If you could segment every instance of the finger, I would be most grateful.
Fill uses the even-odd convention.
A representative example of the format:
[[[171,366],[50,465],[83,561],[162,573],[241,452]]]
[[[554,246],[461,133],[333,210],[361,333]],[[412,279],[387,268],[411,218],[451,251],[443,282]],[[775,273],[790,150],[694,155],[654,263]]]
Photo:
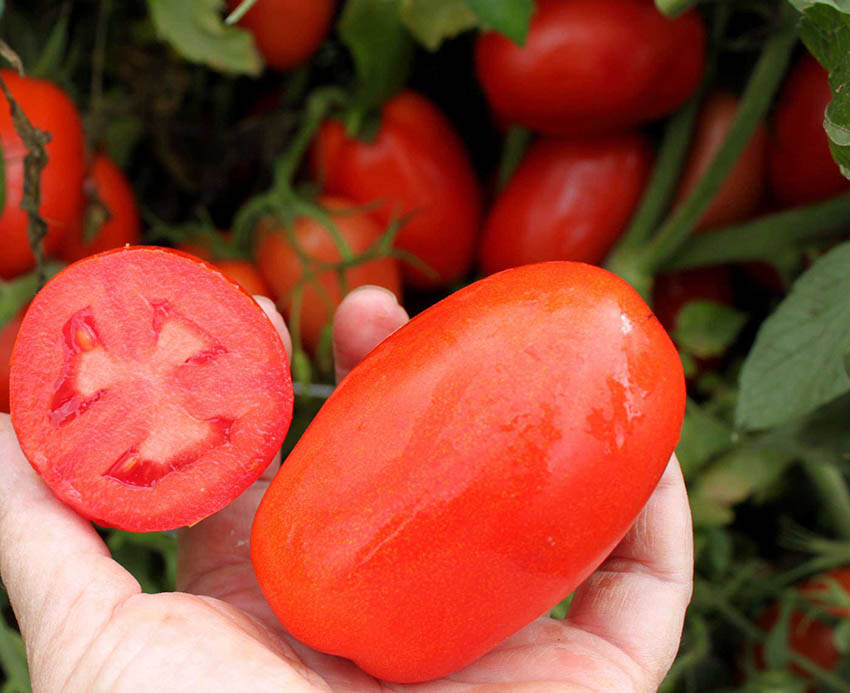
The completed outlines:
[[[271,616],[262,598],[251,566],[248,541],[252,522],[260,501],[280,465],[279,452],[258,480],[225,508],[190,528],[178,531],[178,565],[177,588],[181,591],[212,596],[229,602],[265,620]],[[262,296],[254,296],[279,333],[289,356],[291,357],[291,339],[283,319],[271,300]]]
[[[291,359],[292,349],[291,337],[284,320],[273,301],[267,297],[260,295],[255,295],[254,298],[263,310],[277,331],[284,345],[288,357]]]
[[[693,581],[693,542],[690,507],[679,463],[674,455],[657,487],[628,534],[605,562],[576,592],[565,623],[600,636],[627,654],[645,672],[648,682],[647,690],[655,690],[671,665],[679,645],[686,608],[691,598]]]
[[[399,305],[394,294],[385,288],[373,286],[364,286],[356,289],[347,295],[336,310],[333,323],[333,348],[336,377],[338,382],[376,346],[388,336],[408,321],[408,316],[404,308]]]
[[[27,646],[31,665],[53,652],[61,651],[68,662],[88,644],[87,636],[96,632],[109,618],[115,607],[128,597],[141,592],[138,583],[119,565],[111,559],[107,548],[91,525],[57,499],[41,480],[23,456],[8,416],[4,414],[0,416],[0,571]],[[69,621],[79,625],[77,630],[64,628]]]

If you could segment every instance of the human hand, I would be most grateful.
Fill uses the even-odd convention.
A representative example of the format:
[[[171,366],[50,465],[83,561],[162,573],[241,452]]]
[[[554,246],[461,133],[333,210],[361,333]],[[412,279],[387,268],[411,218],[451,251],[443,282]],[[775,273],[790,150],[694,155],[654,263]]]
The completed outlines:
[[[34,693],[173,691],[369,691],[386,687],[427,692],[481,690],[645,692],[655,690],[675,657],[692,583],[692,542],[689,507],[679,466],[674,458],[631,531],[604,564],[579,589],[564,622],[542,617],[466,668],[444,680],[405,686],[381,684],[350,662],[311,650],[284,632],[266,604],[253,573],[247,546],[251,523],[260,500],[280,461],[275,460],[260,480],[225,509],[179,534],[177,593],[143,594],[134,578],[109,556],[108,550],[92,526],[56,499],[23,457],[7,415],[0,418],[0,569],[25,640]],[[373,346],[408,319],[388,291],[364,287],[347,296],[335,318],[334,343],[338,377],[344,376]],[[286,343],[290,343],[283,322],[268,302],[262,302]]]

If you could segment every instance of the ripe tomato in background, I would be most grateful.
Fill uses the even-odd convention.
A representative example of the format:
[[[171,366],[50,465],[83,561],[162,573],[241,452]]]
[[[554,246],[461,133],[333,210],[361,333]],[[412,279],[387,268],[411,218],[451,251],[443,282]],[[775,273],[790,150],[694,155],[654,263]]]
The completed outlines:
[[[767,140],[766,128],[760,125],[704,214],[696,228],[702,230],[719,227],[750,218],[760,209],[765,185],[765,164]],[[733,94],[726,92],[715,92],[708,97],[703,105],[696,124],[691,147],[674,204],[679,204],[687,197],[705,173],[722,144],[737,114],[739,99]]]
[[[371,215],[383,226],[404,215],[412,215],[396,236],[396,245],[418,257],[439,275],[436,279],[402,262],[405,282],[414,286],[425,287],[446,285],[463,276],[471,268],[482,208],[482,195],[479,183],[463,144],[450,123],[429,100],[411,91],[404,91],[384,105],[381,125],[375,140],[366,142],[347,137],[341,122],[331,120],[323,124],[312,151],[313,170],[327,192],[343,196],[357,203],[381,202]]]
[[[808,53],[804,53],[791,70],[780,92],[771,123],[768,163],[770,188],[776,200],[787,206],[805,205],[824,200],[850,190],[850,182],[841,173],[830,152],[827,135],[823,126],[825,109],[833,97],[826,70]]]
[[[260,295],[275,298],[276,297],[256,266],[249,261],[241,260],[224,260],[213,263],[223,274],[243,288],[246,292],[252,295]]]
[[[640,199],[650,172],[652,157],[651,149],[640,135],[630,133],[578,140],[544,138],[533,144],[502,193],[497,199],[485,223],[479,250],[481,268],[488,274],[510,267],[548,260],[573,260],[599,264],[624,229]]]
[[[652,306],[656,316],[667,331],[671,333],[675,330],[678,313],[685,304],[697,300],[707,300],[729,306],[733,305],[734,295],[730,269],[726,266],[713,266],[659,275],[655,278],[652,295]]]
[[[286,354],[278,334],[258,304],[209,264],[166,249],[138,247],[99,254],[71,265],[52,279],[34,298],[24,318],[12,358],[10,393],[12,421],[26,457],[56,495],[80,514],[103,525],[134,531],[158,531],[194,523],[227,505],[261,474],[281,445],[292,415],[292,390]]]
[[[826,671],[834,671],[838,665],[842,655],[837,651],[834,637],[835,633],[835,626],[817,618],[813,615],[796,609],[790,616],[788,645],[790,649],[806,657]],[[833,616],[850,620],[850,607],[831,604],[826,601],[831,589],[827,580],[834,580],[850,599],[850,567],[844,567],[825,573],[806,582],[799,589],[800,593],[814,606]],[[774,605],[768,608],[759,620],[759,625],[764,629],[768,630],[773,627],[779,616],[778,608]],[[755,651],[758,666],[765,669],[762,647]],[[801,676],[808,677],[807,672],[795,665],[791,665],[792,671]]]
[[[251,32],[257,46],[267,65],[277,70],[289,70],[308,60],[316,51],[328,33],[335,8],[335,0],[260,0],[239,20],[239,25]],[[243,0],[227,0],[231,11],[240,5]]]
[[[14,345],[22,320],[22,314],[14,317],[0,329],[0,412],[9,412],[9,381],[10,363]]]
[[[256,261],[262,275],[277,297],[284,300],[289,325],[293,322],[291,293],[308,269],[291,243],[290,234],[299,248],[312,260],[327,263],[338,262],[343,258],[330,232],[320,221],[307,217],[299,217],[290,232],[266,222],[260,230],[256,252]],[[300,324],[302,342],[308,351],[314,351],[319,342],[323,327],[331,321],[335,310],[344,296],[337,272],[325,270],[303,285]],[[360,255],[381,237],[382,230],[370,216],[355,209],[353,203],[340,198],[325,195],[318,202],[330,212],[333,221],[354,255]],[[388,289],[401,299],[401,278],[397,261],[393,258],[381,258],[350,267],[344,272],[348,290],[365,285],[377,285]]]
[[[104,207],[108,215],[89,242],[84,241],[85,228],[65,235],[58,255],[67,262],[73,262],[87,256],[126,245],[135,245],[139,243],[140,235],[140,220],[134,192],[129,182],[119,167],[105,155],[100,154],[95,157],[90,170],[87,185],[91,186],[93,195]]]
[[[691,95],[699,83],[705,63],[706,29],[699,15],[693,10],[673,19],[663,16],[651,0],[538,0],[525,46],[521,47],[496,32],[483,33],[477,41],[475,57],[477,74],[491,107],[501,120],[516,123],[548,135],[568,135],[616,130],[646,122],[672,112]]]
[[[292,635],[312,647],[352,659],[370,674],[387,681],[416,682],[447,675],[465,666],[554,605],[586,578],[619,542],[654,489],[678,440],[685,407],[685,385],[679,356],[657,319],[631,287],[608,271],[585,264],[556,262],[515,268],[469,285],[420,314],[374,349],[337,387],[276,476],[259,507],[252,530],[251,553],[258,580],[274,612]]]
[[[85,202],[83,182],[85,172],[83,128],[78,110],[66,93],[52,83],[38,79],[21,77],[12,70],[1,70],[0,74],[17,102],[34,126],[51,134],[46,150],[49,160],[41,175],[41,202],[39,213],[48,224],[48,234],[44,241],[45,252],[49,254],[55,251],[65,235],[80,233]],[[30,270],[36,264],[28,240],[28,214],[19,207],[23,194],[24,164],[27,148],[16,132],[12,119],[8,100],[0,92],[0,142],[5,170],[5,204],[0,215],[0,278],[10,278]]]

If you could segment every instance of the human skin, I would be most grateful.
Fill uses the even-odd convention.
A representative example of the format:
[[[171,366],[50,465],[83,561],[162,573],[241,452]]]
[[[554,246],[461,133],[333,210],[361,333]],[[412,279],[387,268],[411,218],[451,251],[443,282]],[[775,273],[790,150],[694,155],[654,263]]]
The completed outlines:
[[[568,617],[562,621],[541,617],[468,667],[440,681],[400,686],[375,680],[348,661],[311,650],[283,632],[257,586],[247,547],[254,511],[279,464],[277,458],[259,480],[227,508],[179,534],[177,589],[175,593],[143,594],[136,580],[113,559],[93,527],[56,499],[21,454],[8,415],[0,416],[0,569],[26,645],[34,693],[131,692],[149,690],[152,681],[168,681],[169,691],[350,692],[393,690],[414,693],[494,693],[498,691],[578,693],[610,691],[643,693],[657,690],[678,649],[685,610],[691,597],[693,556],[690,512],[681,472],[675,457],[629,533],[602,566],[577,590]],[[389,291],[365,286],[346,296],[333,320],[338,379],[344,376],[369,350],[408,319]],[[259,299],[279,330],[289,353],[291,348],[283,321],[267,299]]]

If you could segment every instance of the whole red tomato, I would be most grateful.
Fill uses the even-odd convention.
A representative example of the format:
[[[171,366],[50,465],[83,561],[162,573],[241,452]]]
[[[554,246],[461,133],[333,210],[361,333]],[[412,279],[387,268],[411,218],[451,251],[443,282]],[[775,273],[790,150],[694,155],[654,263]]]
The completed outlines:
[[[574,260],[597,264],[601,262],[628,222],[642,194],[651,168],[652,154],[644,139],[636,134],[622,134],[579,140],[543,138],[532,145],[506,187],[496,201],[485,223],[479,251],[481,268],[488,274],[510,267],[548,260]]]
[[[747,219],[757,212],[762,202],[765,178],[765,162],[767,141],[766,128],[760,124],[748,144],[700,220],[696,228],[702,230],[719,227]],[[737,113],[739,100],[735,95],[727,92],[714,92],[704,103],[696,124],[693,140],[677,194],[675,205],[687,197],[705,173],[724,141]]]
[[[126,245],[135,245],[139,243],[140,235],[140,220],[134,192],[128,181],[119,167],[105,155],[100,154],[95,157],[90,170],[87,185],[90,189],[94,198],[102,204],[108,216],[99,226],[90,240],[85,240],[86,229],[65,235],[59,254],[62,259],[68,262],[73,262],[87,256]]]
[[[788,646],[791,650],[805,656],[822,669],[833,672],[838,665],[842,655],[836,649],[834,636],[835,626],[800,610],[795,610],[790,614]],[[799,588],[800,594],[814,606],[835,617],[850,619],[850,607],[826,603],[826,599],[831,589],[828,580],[834,580],[850,599],[850,567],[844,567],[820,575],[806,582]],[[759,624],[763,629],[770,630],[778,619],[778,609],[773,605],[760,617]],[[756,648],[756,662],[761,668],[765,667],[762,649]],[[796,665],[792,665],[792,670],[797,674],[804,677],[810,676],[805,671]]]
[[[369,674],[393,682],[423,681],[445,676],[468,664],[564,598],[598,566],[623,537],[655,487],[678,440],[685,404],[685,384],[678,354],[656,318],[632,288],[607,270],[579,263],[553,262],[515,268],[471,284],[426,310],[380,344],[339,384],[272,482],[255,516],[250,545],[255,572],[268,602],[288,632],[313,648],[352,659]]]
[[[293,320],[292,291],[305,277],[310,268],[309,262],[336,263],[343,258],[330,232],[320,221],[307,217],[299,217],[291,230],[278,228],[267,222],[261,227],[256,253],[256,261],[262,275],[276,296],[285,300],[285,308],[290,324]],[[334,311],[347,291],[362,285],[377,285],[388,289],[401,298],[400,272],[395,258],[382,258],[355,265],[345,270],[345,290],[341,287],[339,275],[331,270],[325,270],[303,283],[303,288],[299,320],[302,342],[307,350],[313,351],[319,343],[323,327],[332,320]],[[332,197],[322,197],[319,202],[331,212],[333,222],[354,255],[362,255],[381,235],[381,228],[367,215],[355,209],[350,201]],[[296,247],[307,256],[307,263],[300,257]]]
[[[650,0],[536,0],[536,9],[524,48],[494,31],[481,34],[476,45],[476,72],[490,104],[501,120],[520,124],[544,134],[565,135],[616,130],[642,123],[672,112],[692,94],[699,82],[705,62],[706,31],[700,16],[692,10],[675,19],[664,17]]]
[[[316,51],[328,33],[336,4],[334,0],[260,0],[239,20],[239,25],[251,32],[257,46],[267,65],[278,70],[289,70],[308,60]],[[232,11],[245,0],[227,0]]]
[[[52,137],[45,147],[49,160],[41,175],[39,213],[49,226],[43,249],[49,254],[55,251],[65,235],[80,233],[85,202],[83,183],[85,170],[84,157],[84,137],[80,115],[75,105],[64,91],[47,81],[22,77],[12,70],[1,70],[0,74],[17,102],[34,126],[49,133]],[[9,102],[0,91],[0,142],[5,170],[5,204],[0,215],[0,278],[11,278],[32,268],[35,262],[28,240],[29,214],[20,208],[23,193],[24,164],[27,148],[16,132],[10,113]]]
[[[842,174],[829,149],[828,138],[823,126],[825,109],[833,97],[826,70],[809,54],[805,52],[794,66],[783,86],[772,118],[768,165],[770,187],[775,198],[786,206],[804,205],[824,200],[850,190],[850,182]]]
[[[396,246],[413,254],[436,272],[437,278],[429,276],[407,264],[403,264],[405,281],[416,286],[434,286],[448,284],[464,275],[472,264],[482,205],[480,186],[463,144],[449,122],[428,99],[408,90],[389,101],[384,107],[380,129],[372,142],[366,142],[348,137],[341,122],[330,120],[323,125],[312,152],[313,170],[328,192],[341,195],[358,203],[379,203],[372,216],[383,226],[404,215],[410,215],[396,238]]]
[[[14,317],[0,329],[0,412],[9,412],[9,384],[10,362],[14,344],[23,318],[22,314]]]

